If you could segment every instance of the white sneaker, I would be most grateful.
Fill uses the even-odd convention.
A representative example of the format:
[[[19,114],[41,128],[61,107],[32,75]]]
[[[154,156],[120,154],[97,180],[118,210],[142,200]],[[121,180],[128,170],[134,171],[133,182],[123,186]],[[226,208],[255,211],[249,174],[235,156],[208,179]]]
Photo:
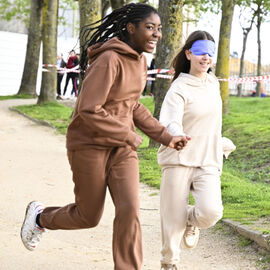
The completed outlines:
[[[161,270],[177,270],[177,268],[175,264],[162,264],[161,266]]]
[[[36,224],[36,219],[37,215],[43,212],[44,208],[43,204],[39,202],[35,201],[29,203],[26,209],[25,218],[23,224],[21,228],[21,238],[24,245],[28,250],[32,251],[36,248],[40,241],[43,232],[45,232],[45,229],[40,227]]]
[[[195,248],[197,246],[199,239],[200,229],[198,227],[191,225],[187,225],[186,228],[182,241],[183,244],[186,248],[191,249]]]

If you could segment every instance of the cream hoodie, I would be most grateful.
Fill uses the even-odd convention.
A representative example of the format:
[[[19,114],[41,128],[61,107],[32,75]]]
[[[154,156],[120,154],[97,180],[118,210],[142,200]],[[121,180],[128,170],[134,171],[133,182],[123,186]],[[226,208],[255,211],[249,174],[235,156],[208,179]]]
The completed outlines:
[[[177,79],[173,81],[172,85],[167,93],[161,108],[160,119],[161,124],[167,127],[168,131],[173,135],[188,135],[192,138],[182,150],[178,151],[170,149],[165,146],[161,146],[158,152],[158,163],[163,166],[172,165],[180,165],[196,167],[207,166],[212,166],[216,167],[220,170],[222,169],[223,155],[223,149],[221,133],[222,121],[222,103],[219,88],[219,82],[213,75],[207,74],[206,81],[189,74],[181,73]]]

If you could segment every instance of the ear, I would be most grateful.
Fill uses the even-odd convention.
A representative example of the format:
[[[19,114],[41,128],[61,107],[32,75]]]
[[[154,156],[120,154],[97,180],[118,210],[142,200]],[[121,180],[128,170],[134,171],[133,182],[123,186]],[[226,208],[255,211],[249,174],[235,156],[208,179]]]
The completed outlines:
[[[126,28],[129,34],[133,34],[135,30],[135,25],[133,23],[129,22],[128,24],[127,22]]]
[[[191,54],[190,50],[185,50],[185,54],[187,59],[190,60],[190,54]]]

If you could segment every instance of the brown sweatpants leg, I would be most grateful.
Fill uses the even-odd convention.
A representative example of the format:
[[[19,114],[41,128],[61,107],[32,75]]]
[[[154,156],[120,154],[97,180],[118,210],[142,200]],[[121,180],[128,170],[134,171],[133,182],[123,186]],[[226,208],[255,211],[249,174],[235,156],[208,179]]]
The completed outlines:
[[[46,207],[40,217],[40,224],[46,228],[54,230],[59,229],[77,229],[88,228],[96,226],[102,216],[107,185],[108,186],[115,206],[115,216],[113,234],[113,256],[115,264],[115,270],[139,270],[142,263],[142,250],[141,229],[139,221],[139,176],[137,154],[128,147],[120,147],[111,149],[97,149],[93,148],[79,151],[68,151],[68,156],[73,174],[75,203],[70,204],[63,207]]]

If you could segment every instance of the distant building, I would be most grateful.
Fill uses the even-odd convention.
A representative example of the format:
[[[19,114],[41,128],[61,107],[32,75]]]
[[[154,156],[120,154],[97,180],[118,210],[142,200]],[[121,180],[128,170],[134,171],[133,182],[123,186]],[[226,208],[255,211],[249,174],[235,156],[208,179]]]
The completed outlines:
[[[250,76],[256,76],[257,74],[257,64],[246,60],[244,60],[244,68],[243,77]],[[230,59],[230,76],[239,76],[240,66],[240,58],[232,57]],[[262,65],[262,75],[265,74],[270,74],[270,65]]]

